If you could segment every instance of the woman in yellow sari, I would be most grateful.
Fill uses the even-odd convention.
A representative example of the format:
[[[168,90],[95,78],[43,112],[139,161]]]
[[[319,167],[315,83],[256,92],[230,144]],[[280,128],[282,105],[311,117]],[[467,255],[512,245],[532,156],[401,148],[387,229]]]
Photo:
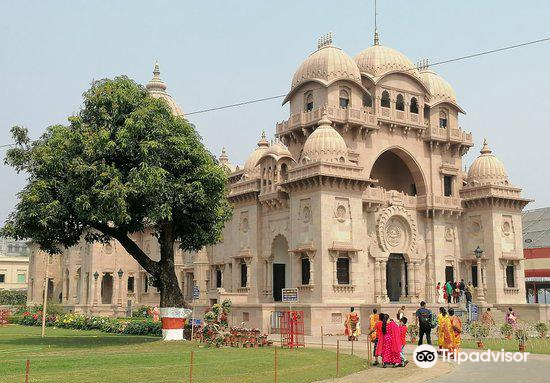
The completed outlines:
[[[437,319],[438,328],[437,326],[438,342],[439,349],[438,353],[441,354],[441,349],[444,348],[444,338],[443,325],[443,321],[447,313],[444,307],[440,307],[439,312]]]
[[[438,343],[441,349],[449,350],[445,352],[451,352],[454,342],[454,334],[451,323],[451,320],[444,308],[440,308],[440,313],[438,317]]]
[[[461,342],[462,324],[460,318],[454,315],[454,311],[451,307],[449,310],[449,315],[452,334],[452,343],[451,347],[448,347],[451,352],[458,352],[460,349]]]

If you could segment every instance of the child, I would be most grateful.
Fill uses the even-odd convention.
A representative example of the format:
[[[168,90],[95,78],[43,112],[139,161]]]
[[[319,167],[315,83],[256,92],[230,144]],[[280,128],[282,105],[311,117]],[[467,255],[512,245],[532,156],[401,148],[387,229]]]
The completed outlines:
[[[401,340],[402,346],[400,356],[401,354],[401,367],[405,367],[405,366],[408,362],[408,361],[405,357],[404,350],[405,344],[406,346],[407,324],[407,318],[403,316],[400,320],[399,322],[400,326],[400,330]]]

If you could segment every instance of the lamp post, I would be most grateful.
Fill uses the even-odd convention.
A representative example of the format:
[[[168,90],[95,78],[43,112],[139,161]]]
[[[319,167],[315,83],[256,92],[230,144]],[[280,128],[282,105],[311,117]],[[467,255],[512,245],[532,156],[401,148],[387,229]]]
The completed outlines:
[[[121,307],[122,305],[122,278],[124,273],[122,269],[120,268],[117,273],[119,278],[118,298],[118,306]]]
[[[97,305],[98,301],[97,297],[98,293],[98,288],[97,284],[99,276],[99,274],[96,270],[93,275],[94,280],[95,292],[94,290],[93,304],[96,305]]]
[[[482,278],[481,259],[483,254],[483,250],[478,246],[477,247],[474,251],[474,254],[477,260],[477,276],[478,282],[477,291],[477,295],[479,303],[481,303],[485,302],[484,292]]]

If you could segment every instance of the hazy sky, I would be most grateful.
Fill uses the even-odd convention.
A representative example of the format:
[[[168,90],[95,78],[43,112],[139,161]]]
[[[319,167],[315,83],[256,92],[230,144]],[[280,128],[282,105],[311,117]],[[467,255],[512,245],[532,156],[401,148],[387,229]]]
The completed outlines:
[[[159,59],[162,79],[168,84],[168,90],[186,112],[286,93],[295,69],[316,47],[317,37],[330,31],[334,33],[334,43],[353,56],[372,44],[373,1],[154,1],[5,1],[0,2],[0,80],[0,144],[11,143],[9,128],[15,124],[27,127],[32,138],[38,137],[48,125],[66,122],[66,117],[80,108],[82,95],[92,80],[124,74],[144,84],[151,78],[154,61]],[[550,98],[547,93],[550,86],[550,42],[433,68],[454,86],[460,105],[467,111],[459,123],[464,130],[473,132],[476,145],[464,158],[467,165],[478,153],[483,137],[487,137],[494,153],[504,162],[512,183],[523,187],[523,196],[537,200],[529,208],[550,205],[549,183],[547,167],[550,162]],[[404,53],[414,62],[427,57],[432,62],[549,36],[550,1],[400,1],[378,0],[381,44],[390,46]],[[254,148],[263,128],[272,137],[276,122],[288,118],[288,108],[279,99],[232,109],[190,116],[210,150],[217,155],[225,145],[232,163],[242,164]],[[26,179],[6,166],[0,165],[0,224],[14,206],[17,194]],[[6,149],[0,149],[2,159]]]

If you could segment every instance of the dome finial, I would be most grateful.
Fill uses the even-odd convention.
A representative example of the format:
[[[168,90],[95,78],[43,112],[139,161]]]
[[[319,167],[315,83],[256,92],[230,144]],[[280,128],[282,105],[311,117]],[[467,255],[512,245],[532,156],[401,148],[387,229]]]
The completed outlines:
[[[160,79],[160,70],[158,61],[156,61],[154,65],[153,76],[153,77],[146,86],[146,88],[150,91],[154,91],[165,92],[165,91],[167,87],[165,83]]]
[[[262,131],[261,140],[257,143],[258,147],[265,147],[269,146],[269,143],[266,138],[265,130]]]
[[[319,122],[319,126],[331,126],[332,122],[328,117],[326,107],[323,107],[322,116],[321,120]]]
[[[375,46],[379,45],[379,34],[377,26],[377,1],[375,0],[374,4],[375,8],[374,15],[375,28],[374,33],[374,44]]]
[[[480,152],[482,155],[487,154],[491,154],[492,152],[488,145],[487,140],[488,139],[484,138],[482,150],[481,148]]]
[[[330,32],[322,36],[318,39],[318,44],[317,48],[319,49],[324,47],[327,46],[332,45],[333,39],[332,32]]]
[[[219,162],[223,164],[228,163],[228,157],[226,152],[226,148],[224,147],[222,147],[222,149],[221,154],[219,158]]]
[[[155,77],[159,78],[160,76],[160,72],[158,60],[155,63],[153,72],[154,76]]]

